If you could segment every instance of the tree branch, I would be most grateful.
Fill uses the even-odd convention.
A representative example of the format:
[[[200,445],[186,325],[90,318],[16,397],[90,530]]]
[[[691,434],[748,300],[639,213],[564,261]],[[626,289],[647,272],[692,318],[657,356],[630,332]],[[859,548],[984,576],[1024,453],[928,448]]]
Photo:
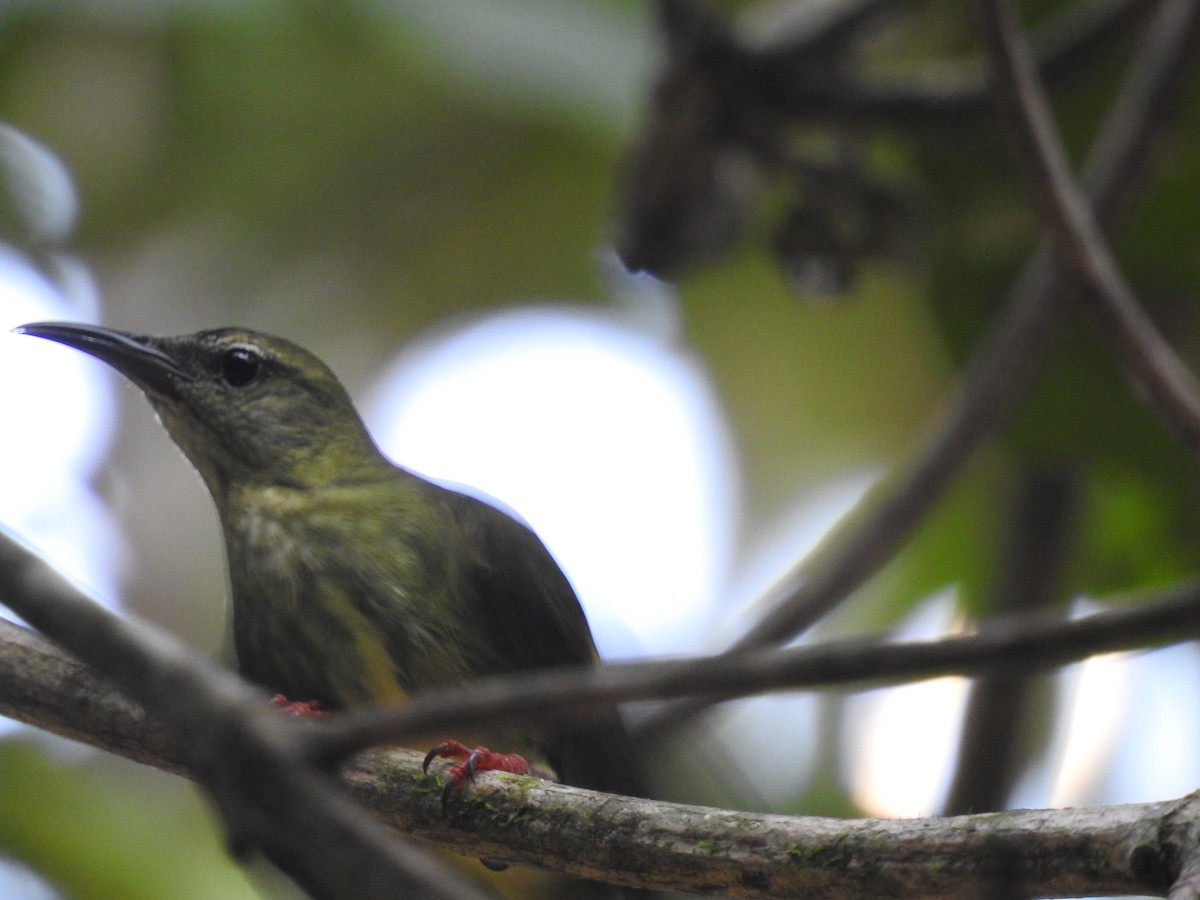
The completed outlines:
[[[806,630],[879,569],[900,547],[982,441],[1010,416],[1048,345],[1056,317],[1067,304],[1069,277],[1042,247],[1015,285],[1009,302],[987,342],[979,349],[961,391],[950,400],[921,449],[886,480],[875,487],[859,506],[864,510],[833,530],[820,546],[781,578],[763,601],[768,611],[731,649],[736,652],[781,643]],[[1200,22],[1200,5],[1190,0],[1165,0],[1151,29],[1145,37],[1113,109],[1089,155],[1085,184],[1099,220],[1111,233],[1131,186],[1141,180],[1155,135],[1165,130],[1181,71],[1191,61],[1195,33]]]
[[[84,599],[21,546],[0,538],[0,596],[27,619],[49,630],[94,664],[106,666],[113,683],[152,709],[164,728],[148,728],[138,708],[106,695],[108,686],[51,644],[10,623],[0,623],[0,711],[195,778],[212,793],[237,850],[258,846],[317,896],[333,896],[353,882],[357,896],[390,896],[413,889],[427,896],[452,895],[453,877],[427,868],[423,856],[387,835],[344,796],[314,762],[337,760],[372,742],[439,731],[465,721],[566,719],[623,699],[665,696],[729,697],[789,685],[859,685],[1008,666],[1050,667],[1087,655],[1200,633],[1200,584],[1186,585],[1149,603],[1068,622],[1030,619],[999,624],[981,635],[909,644],[856,640],[752,655],[623,665],[594,670],[541,673],[422,694],[396,712],[349,711],[316,723],[297,722],[270,709],[261,694],[147,626],[126,622]],[[452,799],[444,816],[437,782],[419,773],[419,754],[392,750],[355,761],[343,773],[353,793],[389,823],[418,836],[470,853],[628,884],[750,896],[857,896],[906,891],[926,896],[975,897],[999,860],[1041,896],[1145,890],[1173,877],[1163,817],[1181,808],[1162,804],[1089,811],[1033,812],[979,818],[898,822],[764,816],[612,797],[522,778],[488,775]]]
[[[1075,188],[1065,153],[1057,134],[1049,106],[1038,79],[1034,60],[1008,4],[1002,0],[978,0],[983,22],[981,29],[996,78],[1000,103],[1012,125],[1025,166],[1033,200],[1061,260],[1087,289],[1085,293],[1106,337],[1113,346],[1127,376],[1192,450],[1200,453],[1200,384],[1167,344],[1138,303],[1110,255],[1100,229],[1083,195]],[[1181,36],[1186,41],[1195,40],[1200,24],[1196,3],[1166,1],[1158,25],[1163,34]]]
[[[478,680],[470,685],[422,692],[400,708],[385,711],[355,710],[341,712],[291,736],[303,752],[320,760],[337,761],[373,744],[429,738],[466,725],[544,723],[586,718],[597,709],[622,702],[696,696],[720,700],[785,689],[820,688],[861,689],[949,675],[980,675],[1019,667],[1026,670],[1051,669],[1101,653],[1141,649],[1200,636],[1200,582],[1191,582],[1159,594],[1123,599],[1120,607],[1069,621],[1042,615],[996,620],[978,634],[925,641],[893,642],[881,637],[859,637],[755,654],[615,664],[597,668],[547,670]],[[159,732],[151,731],[149,743],[128,752],[123,748],[142,725],[137,709],[109,698],[90,700],[105,693],[104,683],[52,645],[16,625],[0,620],[0,713],[137,758],[164,754],[172,771],[195,764],[192,756],[182,757]],[[10,605],[28,608],[28,601],[14,601],[11,583],[0,574],[0,591]],[[261,708],[260,694],[239,684],[253,710]],[[185,706],[170,715],[192,716],[195,710]],[[66,673],[47,681],[41,674],[49,670]],[[0,565],[7,565],[4,541],[0,541]],[[175,658],[192,654],[175,645]],[[98,606],[100,616],[117,618]],[[237,680],[220,671],[223,681]]]
[[[159,747],[169,741],[167,767],[178,772],[181,761],[209,793],[223,817],[231,849],[237,854],[259,849],[315,897],[344,897],[347,884],[355,885],[355,896],[386,898],[411,894],[433,897],[482,897],[477,889],[418,849],[394,839],[382,826],[363,815],[330,778],[301,753],[303,726],[269,708],[265,695],[158,630],[121,618],[88,599],[29,550],[0,533],[0,594],[5,604],[105,676],[125,694],[153,712],[163,729],[150,732]],[[56,684],[67,694],[55,712],[37,714],[43,722],[63,732],[65,718],[73,711],[90,718],[103,708],[123,719],[123,725],[102,731],[127,737],[133,729],[132,708],[115,700],[93,705],[88,702],[101,687],[83,684],[89,677],[66,661],[35,664],[30,671],[49,674],[53,680],[21,691],[27,698],[42,695]],[[21,657],[44,656],[45,647],[27,638],[17,642]],[[145,761],[150,748],[137,753]]]
[[[394,828],[464,853],[554,869],[569,874],[664,889],[743,897],[807,897],[918,896],[934,898],[982,897],[999,871],[1037,896],[1080,896],[1107,893],[1153,893],[1175,880],[1174,860],[1200,815],[1197,799],[1093,809],[1012,812],[997,815],[919,820],[836,819],[758,814],[614,797],[533,779],[486,773],[453,797],[444,815],[437,783],[420,773],[421,754],[403,749],[367,753],[343,768],[343,777],[354,797]],[[131,704],[109,704],[112,720],[103,733],[136,733],[144,718]],[[30,654],[63,661],[62,652],[36,637],[22,642]],[[3,629],[6,656],[15,632],[29,634],[11,624]],[[103,686],[81,670],[79,676],[89,691]],[[180,770],[176,755],[168,752],[163,760],[167,769]],[[132,757],[155,764],[154,756],[143,747]]]
[[[1026,467],[1016,491],[998,567],[997,584],[989,599],[989,614],[1001,616],[1035,612],[1051,609],[1064,601],[1063,583],[1065,570],[1077,531],[1078,487],[1074,473],[1058,466]],[[953,777],[942,809],[945,815],[1005,809],[1011,791],[1024,766],[1021,739],[1027,734],[1035,684],[1025,671],[1014,666],[973,682],[964,715]],[[1017,897],[1017,893],[1005,892],[1002,897]]]
[[[994,622],[979,634],[928,641],[892,642],[882,638],[852,638],[768,652],[608,665],[598,668],[553,670],[477,681],[466,687],[422,692],[402,707],[378,712],[349,711],[334,718],[311,739],[325,745],[321,752],[336,760],[368,745],[438,733],[467,721],[479,724],[557,721],[588,718],[596,709],[617,703],[677,697],[724,700],[784,689],[837,687],[862,689],[950,675],[985,674],[1019,667],[1028,671],[1053,669],[1104,652],[1143,649],[1157,643],[1194,639],[1200,632],[1200,582],[1180,587],[1152,602],[1068,621],[1039,615]]]
[[[463,849],[514,862],[563,865],[570,874],[639,883],[650,888],[737,897],[853,898],[872,897],[980,898],[999,877],[1024,888],[1028,896],[1053,897],[1162,893],[1176,877],[1175,861],[1196,825],[1200,800],[1061,810],[1026,810],[985,815],[917,820],[849,819],[761,814],[608,796],[533,779],[487,775],[451,804],[448,819],[411,817],[408,789],[422,790],[412,775],[417,753],[383,762],[383,755],[372,755],[370,764],[350,776],[360,800],[386,802],[400,817],[388,821],[438,842],[468,837]]]

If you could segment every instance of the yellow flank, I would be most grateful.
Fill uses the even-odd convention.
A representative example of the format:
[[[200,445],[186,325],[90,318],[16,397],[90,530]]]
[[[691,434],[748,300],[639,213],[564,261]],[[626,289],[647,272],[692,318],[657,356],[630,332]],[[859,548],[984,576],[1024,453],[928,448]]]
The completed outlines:
[[[367,617],[362,614],[342,591],[334,589],[333,585],[326,582],[322,597],[339,620],[349,626],[360,663],[364,686],[369,690],[369,696],[362,698],[364,702],[385,706],[398,705],[406,700],[407,694],[397,679],[394,665],[380,634]]]

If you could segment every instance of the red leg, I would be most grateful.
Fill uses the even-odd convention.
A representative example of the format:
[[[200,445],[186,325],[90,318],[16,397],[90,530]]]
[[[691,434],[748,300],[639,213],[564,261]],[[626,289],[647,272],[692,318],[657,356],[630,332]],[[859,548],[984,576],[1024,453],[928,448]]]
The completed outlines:
[[[284,694],[277,694],[271,699],[271,703],[285,712],[293,715],[309,717],[318,717],[327,715],[329,711],[318,700],[304,701],[290,701]]]

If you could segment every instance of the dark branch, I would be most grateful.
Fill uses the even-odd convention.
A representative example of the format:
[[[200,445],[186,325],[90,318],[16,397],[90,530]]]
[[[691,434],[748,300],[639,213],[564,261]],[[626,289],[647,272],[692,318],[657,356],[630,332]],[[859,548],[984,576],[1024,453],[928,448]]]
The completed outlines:
[[[1103,235],[1083,195],[1076,188],[1029,50],[1008,5],[1002,0],[978,0],[984,22],[982,30],[996,76],[1000,102],[1013,128],[1027,173],[1034,202],[1062,262],[1087,289],[1086,295],[1106,337],[1110,340],[1129,379],[1146,395],[1159,413],[1191,449],[1200,453],[1200,385],[1164,340],[1136,300],[1109,253]],[[1158,24],[1163,37],[1173,36],[1185,44],[1195,41],[1200,25],[1197,3],[1166,0]]]
[[[693,659],[614,664],[597,669],[559,670],[480,680],[467,687],[424,692],[399,709],[375,713],[351,711],[330,719],[329,728],[311,735],[335,759],[372,744],[436,734],[463,723],[491,724],[584,718],[615,703],[678,697],[720,700],[785,689],[841,687],[864,688],[956,674],[985,674],[1017,667],[1030,670],[1050,669],[1100,653],[1136,649],[1200,637],[1200,583],[1191,583],[1149,602],[1069,621],[1041,616],[994,622],[980,634],[936,640],[895,643],[879,638],[854,638],[774,651]]]
[[[269,707],[266,696],[153,627],[122,619],[89,600],[39,558],[7,536],[0,534],[0,595],[6,605],[96,670],[161,721],[164,730],[153,737],[184,751],[170,753],[172,769],[182,761],[209,792],[224,819],[231,847],[238,853],[260,850],[316,897],[344,897],[346,885],[354,884],[356,896],[385,898],[399,896],[472,897],[481,895],[458,876],[416,848],[398,841],[379,824],[364,816],[333,780],[297,753],[299,725]],[[81,673],[65,679],[69,661],[57,669],[60,682],[71,688],[65,702],[77,707],[83,694],[75,689]],[[20,644],[26,654],[39,648],[26,640]],[[62,720],[65,709],[45,718]]]
[[[1015,492],[1004,548],[997,566],[997,585],[989,598],[989,615],[1004,616],[1043,613],[1062,603],[1064,575],[1077,532],[1078,486],[1074,473],[1065,467],[1042,465],[1025,469]],[[954,773],[942,811],[947,815],[1003,809],[1026,760],[1021,739],[1027,736],[1035,684],[1026,672],[1015,666],[973,682],[964,715]],[[1019,896],[1007,893],[996,896]]]
[[[884,638],[849,638],[815,645],[745,655],[613,664],[597,669],[567,669],[480,680],[468,686],[424,692],[394,712],[348,711],[329,718],[319,728],[303,729],[293,738],[324,758],[337,759],[374,744],[435,736],[472,724],[562,721],[571,717],[586,718],[597,709],[628,701],[698,696],[723,700],[770,691],[819,688],[862,689],[950,675],[978,675],[1015,669],[1047,670],[1107,652],[1142,649],[1200,637],[1200,582],[1192,582],[1165,593],[1121,600],[1117,608],[1070,621],[1042,615],[995,621],[979,634],[926,641],[891,642]],[[145,740],[135,737],[142,726],[139,711],[105,696],[106,684],[56,648],[26,630],[0,619],[0,713],[134,757],[140,751],[156,759],[153,764],[179,771],[189,763],[152,729]],[[106,713],[92,711],[94,697],[104,698]],[[65,676],[46,679],[45,671],[65,671]],[[121,748],[133,741],[139,745],[132,753]]]

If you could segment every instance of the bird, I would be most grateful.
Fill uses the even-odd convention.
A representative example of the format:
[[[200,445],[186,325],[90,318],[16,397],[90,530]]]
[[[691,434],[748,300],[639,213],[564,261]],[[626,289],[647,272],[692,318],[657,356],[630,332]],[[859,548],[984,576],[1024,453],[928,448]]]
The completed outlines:
[[[319,358],[286,339],[237,327],[166,337],[130,333],[92,324],[37,321],[14,331],[70,346],[112,366],[143,392],[173,440],[197,470],[215,504],[227,556],[234,651],[239,674],[274,693],[328,710],[400,704],[417,690],[467,683],[481,677],[563,666],[597,664],[598,656],[583,608],[566,576],[531,527],[494,505],[428,480],[390,461],[376,445],[343,385]],[[453,783],[478,769],[528,770],[575,786],[626,795],[645,796],[636,758],[620,714],[614,710],[598,719],[530,734],[504,729],[484,735],[490,746],[519,751],[515,769],[510,754],[447,740],[429,753],[455,759]]]

